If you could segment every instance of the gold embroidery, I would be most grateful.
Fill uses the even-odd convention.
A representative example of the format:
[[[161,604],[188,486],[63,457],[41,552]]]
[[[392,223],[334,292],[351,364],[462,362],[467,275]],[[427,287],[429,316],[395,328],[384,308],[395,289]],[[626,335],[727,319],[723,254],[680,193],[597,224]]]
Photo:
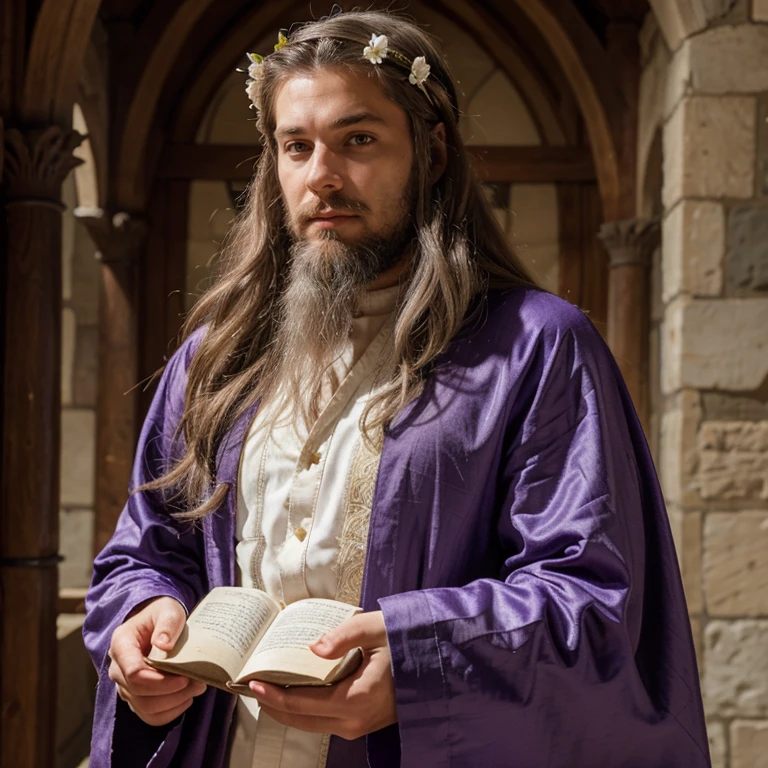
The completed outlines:
[[[344,522],[339,543],[339,553],[335,568],[337,575],[336,600],[355,605],[360,605],[362,580],[365,563],[370,516],[380,458],[380,449],[373,449],[360,437],[350,466],[343,501]],[[377,436],[376,445],[380,446],[382,441]]]

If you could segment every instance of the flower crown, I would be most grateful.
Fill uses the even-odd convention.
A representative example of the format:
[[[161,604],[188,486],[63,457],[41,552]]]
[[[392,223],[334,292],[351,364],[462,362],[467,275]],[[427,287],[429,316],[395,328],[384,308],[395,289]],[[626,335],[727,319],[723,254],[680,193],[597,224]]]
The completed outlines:
[[[387,36],[373,33],[369,42],[362,50],[362,57],[366,59],[373,65],[380,65],[388,58],[409,71],[409,82],[420,89],[432,105],[432,99],[424,84],[430,74],[431,69],[424,56],[417,57],[411,61],[407,56],[389,47]],[[258,90],[263,77],[264,56],[256,53],[247,53],[250,63],[247,72],[249,77],[246,82],[246,92],[251,102],[251,108],[258,108]],[[278,41],[273,50],[278,51],[289,43],[289,30],[281,30],[278,36]],[[357,39],[340,35],[331,37],[335,39],[345,40],[361,44]]]

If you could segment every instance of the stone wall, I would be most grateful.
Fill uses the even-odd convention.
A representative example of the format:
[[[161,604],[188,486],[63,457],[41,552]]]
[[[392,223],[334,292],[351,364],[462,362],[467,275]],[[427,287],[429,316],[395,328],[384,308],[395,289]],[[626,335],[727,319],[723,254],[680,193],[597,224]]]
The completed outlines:
[[[640,163],[656,127],[663,135],[662,245],[659,269],[659,297],[661,307],[658,465],[678,551],[699,661],[714,767],[755,768],[768,765],[768,236],[768,23],[768,3],[737,1],[712,5],[686,36],[676,12],[701,4],[686,2],[653,3],[659,18],[650,17],[646,25],[641,120]],[[655,24],[666,34],[652,35]]]

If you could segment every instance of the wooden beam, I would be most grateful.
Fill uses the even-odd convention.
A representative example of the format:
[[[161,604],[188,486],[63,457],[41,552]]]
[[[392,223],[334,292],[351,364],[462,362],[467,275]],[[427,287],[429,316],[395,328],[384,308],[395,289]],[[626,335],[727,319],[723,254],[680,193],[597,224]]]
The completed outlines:
[[[592,182],[596,177],[594,164],[588,147],[564,146],[469,146],[468,150],[474,159],[477,172],[484,181],[527,183]],[[185,143],[168,145],[161,158],[157,178],[165,180],[249,180],[253,174],[253,166],[261,151],[257,145],[213,145]]]

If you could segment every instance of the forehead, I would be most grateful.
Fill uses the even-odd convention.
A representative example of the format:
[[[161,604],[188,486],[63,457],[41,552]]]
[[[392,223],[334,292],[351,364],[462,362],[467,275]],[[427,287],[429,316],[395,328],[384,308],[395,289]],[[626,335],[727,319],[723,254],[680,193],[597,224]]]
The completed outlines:
[[[274,101],[276,133],[295,132],[295,128],[316,129],[343,127],[344,117],[369,116],[382,126],[398,130],[408,130],[408,121],[405,111],[386,96],[375,80],[359,72],[337,69],[323,69],[312,72],[298,74],[285,80],[279,87]]]

